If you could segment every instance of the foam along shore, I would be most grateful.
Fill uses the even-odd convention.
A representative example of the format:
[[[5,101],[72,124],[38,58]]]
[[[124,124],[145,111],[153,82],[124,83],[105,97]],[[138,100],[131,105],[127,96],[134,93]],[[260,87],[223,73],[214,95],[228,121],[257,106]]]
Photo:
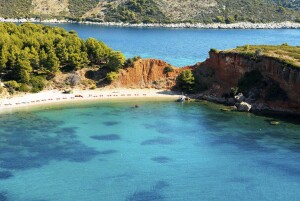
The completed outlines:
[[[66,94],[61,91],[55,90],[49,90],[34,94],[23,94],[23,95],[0,99],[0,111],[7,109],[12,109],[16,108],[32,106],[37,105],[43,105],[57,103],[80,101],[98,100],[121,99],[144,99],[148,98],[157,99],[167,98],[176,100],[179,96],[175,92],[163,90],[149,89],[109,89],[99,90],[74,90],[72,94]]]
[[[240,22],[230,24],[218,23],[205,24],[201,23],[173,23],[169,24],[151,23],[142,23],[136,24],[117,22],[102,22],[82,21],[76,22],[78,21],[66,20],[48,19],[42,20],[35,18],[7,19],[0,17],[0,22],[4,22],[23,23],[27,22],[38,23],[40,22],[45,23],[70,23],[87,24],[91,24],[103,26],[107,26],[128,27],[143,27],[174,28],[187,28],[210,29],[300,29],[300,23],[288,21],[284,22],[276,22],[262,23]]]

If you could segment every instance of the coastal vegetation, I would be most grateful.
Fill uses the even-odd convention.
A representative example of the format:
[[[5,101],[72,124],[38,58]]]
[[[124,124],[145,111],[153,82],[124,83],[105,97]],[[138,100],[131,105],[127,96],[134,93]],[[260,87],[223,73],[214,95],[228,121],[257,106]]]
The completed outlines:
[[[293,1],[289,0],[272,0],[279,5],[283,6],[284,7],[294,9],[299,11],[300,9],[300,1],[298,0],[291,0]]]
[[[41,91],[46,86],[47,80],[51,80],[58,72],[72,72],[85,67],[107,68],[106,73],[116,72],[123,67],[126,60],[125,56],[121,52],[113,50],[106,45],[101,41],[97,41],[96,39],[90,38],[85,41],[79,38],[75,31],[68,32],[62,28],[45,26],[38,24],[25,23],[18,26],[12,23],[0,23],[0,67],[1,79],[12,94],[14,91],[35,92]]]
[[[260,22],[264,23],[269,22],[296,21],[300,21],[299,1],[275,0],[258,0],[250,1],[238,0],[234,1],[222,0],[214,0],[210,1],[204,0],[191,0],[187,1],[175,0],[108,0],[101,1],[95,0],[73,0],[65,1],[51,0],[47,1],[27,0],[0,0],[0,17],[9,18],[25,18],[29,17],[52,18],[56,18],[61,19],[66,18],[71,19],[76,21],[85,20],[103,22],[150,23],[216,23],[253,22]],[[61,7],[57,7],[58,2]]]
[[[180,73],[180,74],[177,78],[177,80],[176,87],[180,90],[187,93],[193,93],[193,92],[195,85],[195,78],[193,74],[192,70],[185,70]]]
[[[237,48],[230,50],[224,52],[233,52],[237,53],[251,57],[255,59],[260,56],[266,56],[274,58],[279,61],[283,62],[286,66],[300,67],[300,46],[290,46],[286,43],[283,44],[278,46],[274,45],[252,45],[238,46]]]

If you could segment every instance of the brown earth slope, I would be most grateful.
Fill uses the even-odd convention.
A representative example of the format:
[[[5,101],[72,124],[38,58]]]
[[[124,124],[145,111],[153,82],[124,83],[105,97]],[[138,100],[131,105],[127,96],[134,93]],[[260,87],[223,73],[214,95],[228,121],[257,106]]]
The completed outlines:
[[[113,84],[114,87],[131,88],[150,88],[165,89],[169,89],[176,85],[176,79],[180,72],[184,69],[182,68],[171,67],[175,70],[172,72],[164,73],[164,68],[171,65],[161,60],[151,59],[142,59],[135,62],[133,66],[125,69],[120,72],[117,80]]]

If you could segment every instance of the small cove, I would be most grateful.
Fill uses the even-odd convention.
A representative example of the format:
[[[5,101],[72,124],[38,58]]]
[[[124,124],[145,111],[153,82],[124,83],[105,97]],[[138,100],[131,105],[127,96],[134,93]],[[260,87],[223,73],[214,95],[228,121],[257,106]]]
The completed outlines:
[[[65,107],[51,107],[47,110],[35,109],[0,115],[0,141],[1,145],[0,160],[0,171],[2,176],[0,180],[0,198],[14,201],[49,200],[65,201],[72,200],[218,200],[298,200],[300,184],[300,144],[299,125],[284,122],[276,126],[272,126],[265,120],[269,118],[242,113],[222,112],[213,105],[200,103],[187,103],[183,104],[165,101],[137,101],[141,108],[132,109],[133,102],[89,103]]]

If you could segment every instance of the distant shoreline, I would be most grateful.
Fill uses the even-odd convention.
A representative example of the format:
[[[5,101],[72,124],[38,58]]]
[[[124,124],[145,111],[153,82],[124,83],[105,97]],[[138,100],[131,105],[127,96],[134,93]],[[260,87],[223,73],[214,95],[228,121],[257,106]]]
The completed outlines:
[[[135,24],[125,23],[107,22],[103,22],[81,21],[80,22],[69,20],[58,20],[56,19],[42,20],[34,18],[24,19],[5,19],[0,17],[0,22],[4,22],[23,23],[27,22],[40,23],[38,22],[44,23],[65,24],[63,23],[78,24],[89,24],[102,26],[115,27],[129,27],[152,28],[185,28],[208,29],[300,29],[300,23],[292,22],[288,21],[284,22],[256,23],[246,22],[231,23],[233,24],[215,23],[210,24],[196,23],[195,24],[189,23],[177,23],[167,24],[151,23],[143,24],[145,23]]]

